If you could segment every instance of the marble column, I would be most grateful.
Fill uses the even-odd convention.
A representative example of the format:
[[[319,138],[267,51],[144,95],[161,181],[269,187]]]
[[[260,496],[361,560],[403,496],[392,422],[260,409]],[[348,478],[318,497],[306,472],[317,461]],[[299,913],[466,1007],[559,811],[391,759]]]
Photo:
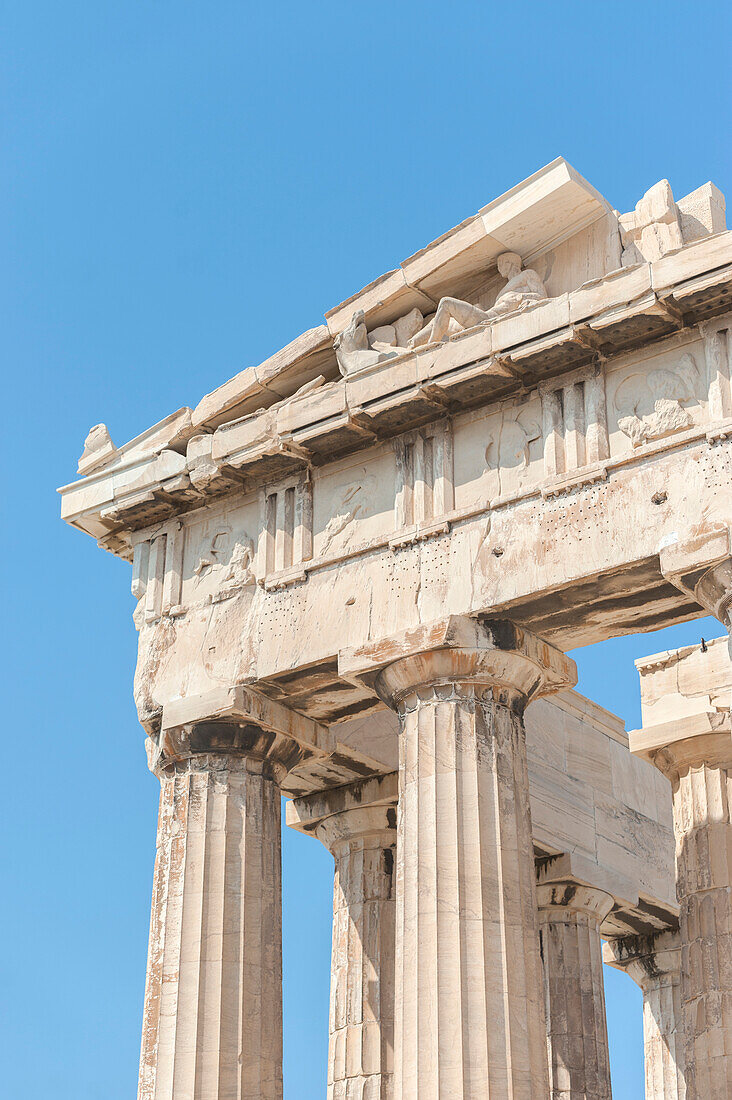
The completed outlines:
[[[544,996],[551,1100],[611,1100],[611,1088],[608,1041],[605,1005],[600,925],[613,906],[613,897],[605,891],[573,881],[553,882],[542,881],[541,872],[537,888],[540,945],[544,974]]]
[[[732,1094],[732,740],[730,729],[730,708],[732,704],[732,528],[716,523],[663,548],[658,558],[663,575],[724,625],[731,637],[639,660],[643,729],[630,735],[631,750],[654,763],[671,780],[677,862],[677,895],[680,906],[681,964],[681,997],[685,1043],[686,1088],[688,1100],[727,1100]]]
[[[328,1092],[329,1100],[387,1100],[393,1096],[394,928],[395,917],[393,881],[396,838],[396,806],[375,805],[352,808],[323,821],[315,832],[335,856],[331,982]]]
[[[287,825],[316,837],[332,852],[335,862],[329,1035],[328,1100],[391,1100],[393,1093],[394,934],[395,930],[394,876],[396,832],[397,777],[394,773],[295,799],[287,807]]]
[[[450,618],[343,656],[339,664],[346,674],[368,677],[370,669],[378,670],[372,684],[400,715],[395,1027],[395,1100],[531,1100],[549,1095],[523,710],[531,697],[572,683],[574,665],[565,656],[509,622]]]
[[[603,959],[609,965],[625,972],[638,984],[643,993],[643,1024],[645,1080],[645,1100],[685,1100],[686,1094],[683,1037],[681,1019],[681,949],[679,933],[669,931],[650,936],[627,936],[607,941],[603,947]]]
[[[688,745],[688,756],[680,743],[664,752],[665,764],[671,775],[674,791],[674,824],[677,847],[677,893],[679,902],[682,949],[681,1001],[686,1042],[686,1078],[688,1100],[728,1100],[732,1093],[732,816],[732,740],[729,729],[706,738],[706,747]]]
[[[704,646],[690,647],[637,662],[641,673],[641,691],[644,727],[630,734],[631,751],[650,760],[669,778],[672,792],[681,944],[681,1001],[685,1042],[686,1087],[688,1100],[728,1100],[732,1092],[732,736],[730,732],[729,683],[732,676],[726,653],[726,638]]]
[[[158,755],[155,765],[161,788],[144,1013],[138,1100],[279,1100],[282,1095],[281,886],[280,793],[278,783],[285,771],[264,756],[231,752],[202,751],[171,762]]]

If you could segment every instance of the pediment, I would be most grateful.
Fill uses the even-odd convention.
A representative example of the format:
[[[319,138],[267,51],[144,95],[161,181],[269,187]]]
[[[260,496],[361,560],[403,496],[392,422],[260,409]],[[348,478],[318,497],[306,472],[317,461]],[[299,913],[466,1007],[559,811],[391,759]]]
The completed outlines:
[[[332,340],[345,330],[355,313],[363,310],[368,330],[392,323],[416,307],[426,316],[434,311],[442,295],[473,296],[490,277],[496,278],[496,258],[502,253],[515,250],[527,263],[609,216],[618,242],[616,261],[607,261],[605,248],[594,270],[583,269],[578,282],[601,275],[619,264],[619,240],[611,205],[561,156],[460,223],[325,313],[325,324],[307,331],[260,365],[249,367],[203,398],[193,413],[193,426],[208,430],[272,404],[320,376],[329,381],[339,374]],[[555,288],[561,293],[570,287],[562,285]]]
[[[88,435],[79,467],[81,479],[61,489],[63,517],[125,556],[130,553],[129,533],[215,498],[293,476],[462,410],[491,405],[549,384],[556,375],[589,371],[599,357],[606,360],[709,322],[732,309],[732,234],[724,230],[724,199],[710,183],[676,202],[666,180],[652,186],[630,214],[619,214],[561,157],[485,207],[326,314],[325,323],[308,330],[260,364],[246,369],[203,398],[194,410],[181,409],[118,448],[104,425],[95,425]],[[715,433],[727,432],[725,405]]]
[[[630,232],[628,222],[643,223],[642,210],[658,206],[658,184],[647,193],[634,214],[619,216],[606,199],[561,156],[443,234],[324,314],[324,323],[307,331],[257,366],[248,367],[201,400],[191,416],[194,430],[212,431],[227,422],[268,407],[319,379],[329,382],[340,377],[335,345],[359,312],[369,333],[398,321],[417,309],[424,318],[431,315],[445,295],[466,300],[483,308],[492,306],[504,283],[496,268],[500,254],[512,251],[544,281],[548,298],[556,299],[644,259],[658,258],[627,248],[629,235],[643,235],[643,227]],[[674,205],[669,186],[662,181],[684,244],[724,228],[724,199],[710,183]]]
[[[325,314],[329,329],[335,335],[344,329],[355,311],[363,309],[368,327],[390,323],[411,308],[434,309],[442,296],[462,292],[467,284],[485,278],[502,252],[516,251],[527,264],[550,248],[555,247],[611,212],[610,204],[561,156],[402,262],[399,268],[382,276]]]

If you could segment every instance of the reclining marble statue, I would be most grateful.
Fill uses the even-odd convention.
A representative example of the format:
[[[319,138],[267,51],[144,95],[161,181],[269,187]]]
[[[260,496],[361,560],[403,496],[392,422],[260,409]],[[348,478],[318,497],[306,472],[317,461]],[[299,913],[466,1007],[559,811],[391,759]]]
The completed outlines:
[[[86,440],[76,480],[61,489],[63,519],[131,567],[138,649],[133,695],[160,798],[138,1089],[138,1100],[281,1100],[283,1094],[281,796],[289,826],[329,847],[334,864],[327,1100],[611,1100],[602,955],[643,989],[646,1100],[728,1100],[732,1093],[732,743],[728,641],[724,637],[640,661],[643,728],[628,735],[621,720],[576,692],[571,650],[712,615],[726,636],[732,628],[732,243],[721,193],[711,182],[678,199],[664,180],[623,215],[560,157],[325,313],[321,324],[127,442],[98,423]]]
[[[417,347],[423,344],[440,342],[447,337],[451,319],[462,328],[468,328],[516,311],[547,297],[546,288],[537,273],[531,268],[522,269],[522,258],[514,252],[505,252],[497,257],[497,266],[499,274],[508,280],[491,308],[486,310],[470,303],[451,297],[444,297],[440,301],[433,319],[409,341],[409,347]]]

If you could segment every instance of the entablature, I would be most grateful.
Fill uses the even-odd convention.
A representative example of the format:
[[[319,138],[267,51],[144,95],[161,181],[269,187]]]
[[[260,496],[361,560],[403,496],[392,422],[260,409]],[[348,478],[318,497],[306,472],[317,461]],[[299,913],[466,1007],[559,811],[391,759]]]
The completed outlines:
[[[63,517],[125,558],[131,555],[130,533],[204,505],[220,496],[233,496],[370,449],[377,442],[452,416],[467,408],[496,408],[508,399],[529,402],[537,391],[541,394],[545,459],[545,495],[605,477],[611,453],[603,427],[606,378],[630,352],[644,358],[673,333],[689,340],[701,334],[705,342],[704,373],[708,375],[708,441],[728,439],[731,423],[729,315],[718,316],[732,304],[732,233],[724,232],[701,240],[649,264],[624,269],[561,299],[550,299],[506,317],[372,365],[337,382],[324,383],[203,435],[193,433],[189,415],[185,431],[147,453],[135,449],[61,490]],[[647,425],[635,425],[634,453],[661,434]]]
[[[220,680],[257,679],[263,692],[328,723],[371,710],[375,698],[339,677],[336,658],[342,647],[391,633],[396,622],[410,628],[444,613],[473,615],[499,611],[565,649],[631,630],[651,629],[703,613],[694,593],[661,566],[687,532],[705,532],[727,545],[732,519],[731,442],[710,436],[711,387],[728,386],[727,318],[719,318],[700,331],[685,330],[648,347],[555,379],[527,394],[446,417],[322,466],[298,468],[259,487],[217,497],[204,506],[130,533],[141,657],[140,681],[152,711],[180,691],[180,677],[207,687]],[[300,701],[302,673],[311,666],[313,687]]]

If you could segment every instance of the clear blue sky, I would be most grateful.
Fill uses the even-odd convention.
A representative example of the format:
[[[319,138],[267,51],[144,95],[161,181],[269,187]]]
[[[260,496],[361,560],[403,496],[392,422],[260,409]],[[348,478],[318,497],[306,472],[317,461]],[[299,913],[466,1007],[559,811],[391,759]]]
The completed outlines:
[[[135,1093],[158,785],[148,773],[131,691],[136,648],[128,567],[60,523],[55,487],[72,479],[87,429],[103,419],[118,444],[272,352],[321,319],[324,311],[561,153],[621,210],[630,209],[646,188],[665,175],[679,197],[711,178],[730,195],[729,16],[721,3],[301,3],[164,0],[5,0],[0,5],[2,129],[2,339],[4,372],[4,655],[3,852],[0,977],[5,1014],[0,1092],[13,1100],[129,1100]],[[291,834],[284,839],[286,1100],[324,1097],[332,871],[331,857],[315,841]],[[654,636],[633,637],[579,653],[580,688],[635,726],[639,719],[634,657],[722,632],[716,624],[695,623]],[[607,983],[616,1100],[642,1097],[641,998],[627,978],[612,974]]]

